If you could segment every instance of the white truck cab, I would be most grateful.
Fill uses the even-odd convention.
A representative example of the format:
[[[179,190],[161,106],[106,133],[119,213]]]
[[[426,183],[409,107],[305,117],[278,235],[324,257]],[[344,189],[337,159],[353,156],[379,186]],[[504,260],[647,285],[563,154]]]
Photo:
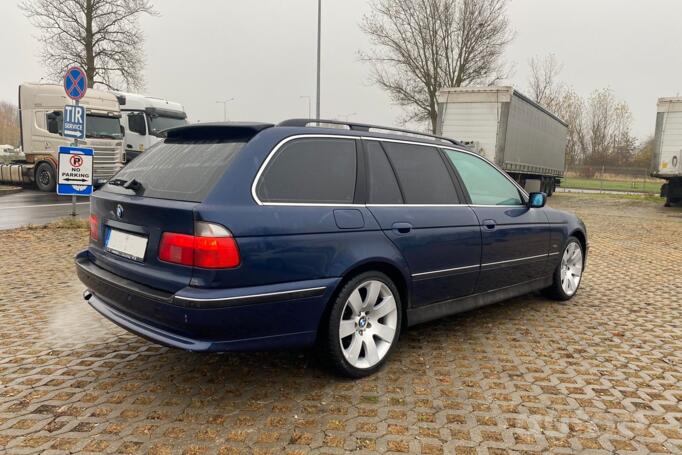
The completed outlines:
[[[163,131],[170,128],[187,124],[187,116],[181,104],[163,99],[137,94],[120,92],[114,92],[119,102],[122,114],[121,123],[125,130],[124,148],[126,157],[126,161],[130,161],[163,138]]]
[[[59,147],[72,144],[73,140],[63,136],[63,106],[72,104],[71,100],[66,97],[63,86],[52,84],[42,84],[26,83],[19,86],[19,100],[21,144],[25,158],[6,165],[0,165],[0,182],[17,184],[34,183],[39,190],[50,192],[55,191]],[[80,100],[80,104],[86,108],[86,139],[78,142],[80,146],[94,149],[93,177],[96,186],[104,183],[123,167],[123,136],[120,124],[121,111],[116,97],[111,93],[88,88],[86,95]]]

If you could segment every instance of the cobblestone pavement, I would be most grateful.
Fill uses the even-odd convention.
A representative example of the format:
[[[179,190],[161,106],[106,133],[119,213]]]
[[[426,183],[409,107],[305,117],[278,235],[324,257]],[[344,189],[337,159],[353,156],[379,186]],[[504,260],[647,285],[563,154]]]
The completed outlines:
[[[336,378],[319,367],[307,351],[203,356],[159,347],[127,333],[98,316],[80,299],[81,290],[72,266],[72,254],[86,244],[86,231],[58,229],[0,231],[0,452],[19,453],[105,452],[110,453],[343,453],[347,452],[476,453],[537,452],[574,453],[682,453],[682,210],[600,196],[557,195],[550,204],[574,210],[587,222],[592,248],[587,271],[579,296],[564,306],[534,295],[409,329],[386,368],[373,377],[355,382]]]

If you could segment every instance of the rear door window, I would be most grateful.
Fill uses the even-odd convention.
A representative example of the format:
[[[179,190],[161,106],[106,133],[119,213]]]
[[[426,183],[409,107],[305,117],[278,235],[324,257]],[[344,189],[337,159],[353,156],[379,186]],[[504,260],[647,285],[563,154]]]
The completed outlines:
[[[368,203],[373,204],[403,204],[403,198],[394,172],[380,143],[376,141],[366,141],[369,179],[368,192]]]
[[[303,138],[288,142],[278,150],[266,167],[257,185],[257,195],[262,202],[285,203],[314,203],[348,204],[353,203],[355,191],[357,163],[356,153],[356,141],[352,139],[320,138]]]
[[[244,146],[246,142],[228,141],[195,141],[167,140],[151,147],[120,171],[114,178],[120,182],[126,182],[136,179],[143,186],[136,194],[147,197],[185,201],[201,202],[228,168],[236,153]],[[107,184],[103,189],[110,192],[129,192],[118,186]]]
[[[383,144],[391,164],[395,170],[406,204],[456,204],[460,203],[453,181],[440,154],[439,150],[434,147],[400,143],[384,142]]]

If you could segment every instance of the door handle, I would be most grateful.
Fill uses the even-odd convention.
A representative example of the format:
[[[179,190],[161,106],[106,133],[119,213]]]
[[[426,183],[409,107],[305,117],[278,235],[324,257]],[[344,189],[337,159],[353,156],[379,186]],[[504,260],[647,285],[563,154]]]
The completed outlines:
[[[400,234],[406,234],[410,233],[413,227],[410,223],[404,222],[395,222],[397,223],[393,223],[392,228],[393,231]]]
[[[495,220],[487,219],[482,222],[483,225],[486,229],[493,230],[496,228],[496,222]]]

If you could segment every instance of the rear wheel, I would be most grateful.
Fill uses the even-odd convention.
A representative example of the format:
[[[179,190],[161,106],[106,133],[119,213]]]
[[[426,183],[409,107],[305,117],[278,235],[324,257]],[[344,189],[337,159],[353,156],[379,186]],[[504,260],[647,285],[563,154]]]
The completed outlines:
[[[568,240],[563,252],[561,261],[554,273],[553,284],[545,290],[547,296],[556,300],[562,301],[566,301],[572,298],[577,292],[581,282],[584,265],[584,254],[582,245],[578,239],[571,236]]]
[[[401,326],[401,304],[398,291],[391,279],[379,272],[368,272],[355,277],[345,284],[333,304],[321,342],[323,343],[323,355],[336,371],[348,377],[358,378],[370,375],[381,368],[389,356],[397,342]]]
[[[56,186],[55,172],[52,166],[48,162],[44,162],[39,164],[35,171],[35,183],[37,188],[41,191],[48,192],[52,192],[55,190]]]

